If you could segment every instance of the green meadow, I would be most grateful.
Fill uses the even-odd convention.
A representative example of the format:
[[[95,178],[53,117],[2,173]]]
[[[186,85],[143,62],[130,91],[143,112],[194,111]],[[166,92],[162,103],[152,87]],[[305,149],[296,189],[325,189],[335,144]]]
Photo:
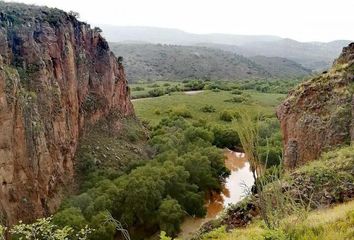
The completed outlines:
[[[142,120],[148,121],[153,125],[157,123],[161,118],[166,117],[176,112],[186,111],[190,113],[189,119],[198,121],[201,120],[210,123],[229,124],[229,121],[224,121],[219,118],[224,112],[228,112],[232,114],[241,114],[244,109],[256,110],[270,118],[275,117],[275,109],[280,102],[285,96],[285,94],[264,93],[248,90],[242,91],[242,94],[237,95],[233,94],[233,91],[222,91],[204,90],[201,92],[190,94],[183,92],[177,92],[162,96],[153,98],[134,99],[133,102],[137,116]],[[233,98],[240,96],[245,96],[245,98],[242,102],[233,101]],[[213,106],[213,111],[202,111],[205,106]]]

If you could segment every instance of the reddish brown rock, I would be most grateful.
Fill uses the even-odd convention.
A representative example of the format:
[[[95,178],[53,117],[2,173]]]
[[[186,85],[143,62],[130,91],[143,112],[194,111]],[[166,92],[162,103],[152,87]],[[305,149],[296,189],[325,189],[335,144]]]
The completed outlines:
[[[340,145],[350,143],[354,138],[353,126],[354,122],[353,86],[354,82],[354,43],[343,49],[343,53],[335,62],[332,68],[327,72],[304,83],[299,85],[296,89],[289,94],[287,98],[277,109],[277,115],[281,123],[281,129],[283,134],[284,150],[284,158],[285,166],[289,168],[293,168],[306,162],[318,158],[322,152]]]
[[[62,193],[73,179],[73,161],[79,138],[86,124],[95,122],[113,111],[123,116],[134,115],[123,67],[110,51],[107,43],[98,32],[91,29],[89,25],[78,21],[74,17],[56,9],[43,8],[1,2],[0,7],[0,183],[0,220],[11,224],[20,219],[27,221],[50,213],[58,207],[62,198]]]

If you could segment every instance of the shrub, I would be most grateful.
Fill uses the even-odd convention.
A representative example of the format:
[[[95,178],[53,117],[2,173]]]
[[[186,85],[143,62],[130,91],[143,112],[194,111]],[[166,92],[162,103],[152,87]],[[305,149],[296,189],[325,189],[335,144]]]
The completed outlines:
[[[154,112],[155,115],[160,115],[161,113],[160,109],[155,109]]]
[[[214,139],[213,144],[214,145],[220,148],[227,148],[232,149],[241,145],[239,137],[237,133],[234,129],[220,126],[216,126],[212,128],[212,131],[214,135]]]
[[[155,88],[149,91],[148,92],[149,96],[152,97],[158,97],[164,95],[165,95],[165,91],[163,89],[157,88]]]
[[[68,224],[74,229],[78,231],[83,228],[87,225],[87,223],[79,208],[78,208],[71,207],[59,212],[55,215],[53,219],[53,223],[59,226],[64,227]]]
[[[231,93],[235,95],[241,95],[243,92],[240,90],[236,89],[231,92]]]
[[[206,105],[204,106],[200,109],[203,113],[204,112],[208,113],[215,112],[216,111],[215,107],[212,105]]]
[[[276,166],[279,165],[282,158],[282,151],[281,147],[269,146],[262,146],[258,148],[258,149],[260,160],[266,167]]]
[[[186,91],[191,90],[200,90],[204,89],[205,83],[202,81],[189,81],[189,82],[184,84],[184,87]]]
[[[9,232],[11,235],[12,239],[33,239],[44,240],[51,239],[55,240],[74,239],[86,240],[91,235],[93,230],[87,227],[83,228],[78,231],[74,231],[74,230],[66,224],[62,229],[52,223],[52,217],[47,218],[37,219],[37,221],[31,224],[25,224],[19,221],[19,224],[12,226]]]
[[[170,115],[173,116],[179,116],[185,118],[192,118],[192,114],[191,113],[187,108],[188,107],[182,106],[179,106],[175,107],[171,109],[170,110]]]
[[[212,143],[214,138],[213,133],[206,129],[199,127],[190,127],[185,130],[185,139],[189,142],[197,141],[198,139],[202,139],[202,140],[207,142]]]
[[[147,86],[150,88],[158,88],[161,86],[159,84],[155,83],[156,84],[151,84]]]
[[[248,101],[248,98],[242,95],[238,96],[234,96],[233,98],[225,100],[225,102],[240,103],[244,103]]]
[[[220,120],[228,122],[231,122],[233,120],[234,116],[233,112],[229,110],[225,110],[221,112],[219,117],[220,119]]]
[[[162,230],[166,232],[169,236],[175,236],[180,230],[180,225],[182,222],[185,213],[183,209],[179,204],[177,200],[173,199],[166,199],[162,201],[158,210],[159,214],[159,222],[160,230]]]
[[[144,91],[145,89],[146,88],[139,86],[135,86],[137,87],[133,87],[132,90],[135,91]]]

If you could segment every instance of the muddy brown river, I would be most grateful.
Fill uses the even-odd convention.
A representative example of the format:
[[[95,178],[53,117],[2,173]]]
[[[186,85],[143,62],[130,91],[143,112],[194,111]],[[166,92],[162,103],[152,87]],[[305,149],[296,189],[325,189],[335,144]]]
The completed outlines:
[[[253,185],[254,181],[252,173],[250,170],[250,166],[248,161],[244,154],[245,153],[236,152],[226,149],[224,154],[226,155],[225,162],[226,167],[231,171],[231,175],[227,178],[223,187],[223,191],[219,194],[215,193],[210,198],[206,206],[207,208],[207,215],[203,218],[199,218],[187,217],[181,226],[181,232],[178,238],[185,239],[189,239],[200,227],[200,226],[206,222],[216,218],[229,204],[239,202],[245,195],[245,185],[249,188]]]

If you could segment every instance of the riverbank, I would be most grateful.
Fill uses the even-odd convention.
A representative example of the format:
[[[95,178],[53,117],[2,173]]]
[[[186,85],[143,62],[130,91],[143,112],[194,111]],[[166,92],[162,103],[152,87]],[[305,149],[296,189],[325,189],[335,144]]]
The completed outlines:
[[[205,223],[218,217],[229,204],[234,204],[238,202],[244,198],[245,194],[245,188],[250,188],[254,182],[252,173],[249,167],[249,163],[244,153],[236,152],[232,151],[226,148],[224,152],[225,158],[225,166],[229,169],[231,173],[228,178],[225,179],[225,183],[223,186],[223,190],[219,193],[213,193],[208,200],[206,205],[207,211],[206,217],[202,218],[187,217],[181,226],[181,232],[179,235],[179,239],[188,239],[193,236],[194,233]]]

